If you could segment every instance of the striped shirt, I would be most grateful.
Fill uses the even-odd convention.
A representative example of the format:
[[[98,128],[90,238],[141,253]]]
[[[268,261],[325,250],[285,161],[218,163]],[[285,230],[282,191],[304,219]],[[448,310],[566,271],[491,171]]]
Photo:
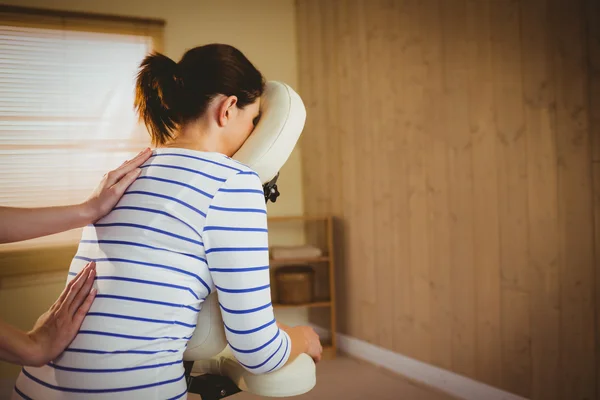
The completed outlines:
[[[270,292],[267,217],[261,182],[254,171],[222,154],[162,148],[153,151],[153,155],[142,167],[142,172],[112,211],[96,223],[85,228],[69,272],[69,280],[91,260],[97,263],[97,296],[76,338],[59,358],[40,368],[24,367],[16,383],[15,398],[52,399],[170,399],[187,398],[182,358],[187,342],[193,334],[203,300],[213,291],[217,290],[228,342],[239,362],[249,371],[260,374],[276,370],[285,365],[291,350],[290,338],[275,322]]]

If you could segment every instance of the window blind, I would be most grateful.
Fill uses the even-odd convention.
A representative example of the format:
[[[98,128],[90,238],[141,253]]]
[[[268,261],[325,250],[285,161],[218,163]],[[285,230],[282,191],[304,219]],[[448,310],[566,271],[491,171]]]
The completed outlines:
[[[30,15],[0,14],[0,206],[40,207],[72,204],[84,201],[100,181],[103,175],[150,144],[148,132],[138,121],[133,109],[135,75],[142,58],[160,42],[160,30],[150,29],[143,24],[121,23],[60,17],[35,18]],[[11,249],[63,245],[77,242],[82,229],[76,230],[18,243],[1,245],[0,251]]]

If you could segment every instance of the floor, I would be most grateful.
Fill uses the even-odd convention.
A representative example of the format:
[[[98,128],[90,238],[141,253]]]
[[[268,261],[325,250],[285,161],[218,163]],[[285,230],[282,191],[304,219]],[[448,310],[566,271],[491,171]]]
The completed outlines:
[[[317,385],[312,391],[304,395],[295,397],[294,400],[457,400],[438,391],[412,382],[385,370],[360,361],[340,356],[334,360],[320,362],[317,367]],[[13,380],[0,381],[0,399],[8,398],[13,386]],[[264,398],[246,393],[240,393],[226,398],[226,400],[256,400]],[[199,395],[189,395],[187,400],[200,400]]]
[[[295,400],[423,400],[455,400],[454,398],[436,390],[421,386],[385,370],[360,361],[344,357],[339,357],[334,360],[324,361],[317,366],[317,385],[312,391],[304,395],[295,397]],[[238,400],[252,400],[263,399],[261,397],[246,393],[239,393],[225,399]],[[199,395],[189,395],[188,400],[201,400]]]

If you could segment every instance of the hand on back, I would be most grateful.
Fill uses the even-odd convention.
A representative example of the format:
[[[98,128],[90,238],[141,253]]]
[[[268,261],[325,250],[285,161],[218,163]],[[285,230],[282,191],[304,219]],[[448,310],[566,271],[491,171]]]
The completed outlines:
[[[84,204],[92,217],[92,222],[95,222],[107,214],[118,202],[126,190],[135,180],[139,175],[142,170],[138,168],[152,155],[151,149],[147,148],[142,151],[134,158],[125,162],[120,166],[104,175],[100,183]]]

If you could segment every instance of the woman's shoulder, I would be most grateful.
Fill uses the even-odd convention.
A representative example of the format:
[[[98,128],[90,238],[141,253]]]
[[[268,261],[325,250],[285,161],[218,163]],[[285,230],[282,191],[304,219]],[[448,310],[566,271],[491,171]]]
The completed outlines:
[[[180,179],[192,178],[195,184],[201,186],[202,190],[210,192],[217,191],[221,188],[228,188],[262,190],[262,185],[258,174],[249,166],[239,161],[220,153],[199,151],[181,148],[159,148],[154,150],[151,157],[146,163],[148,167],[157,166],[153,173],[160,175],[171,175]]]

